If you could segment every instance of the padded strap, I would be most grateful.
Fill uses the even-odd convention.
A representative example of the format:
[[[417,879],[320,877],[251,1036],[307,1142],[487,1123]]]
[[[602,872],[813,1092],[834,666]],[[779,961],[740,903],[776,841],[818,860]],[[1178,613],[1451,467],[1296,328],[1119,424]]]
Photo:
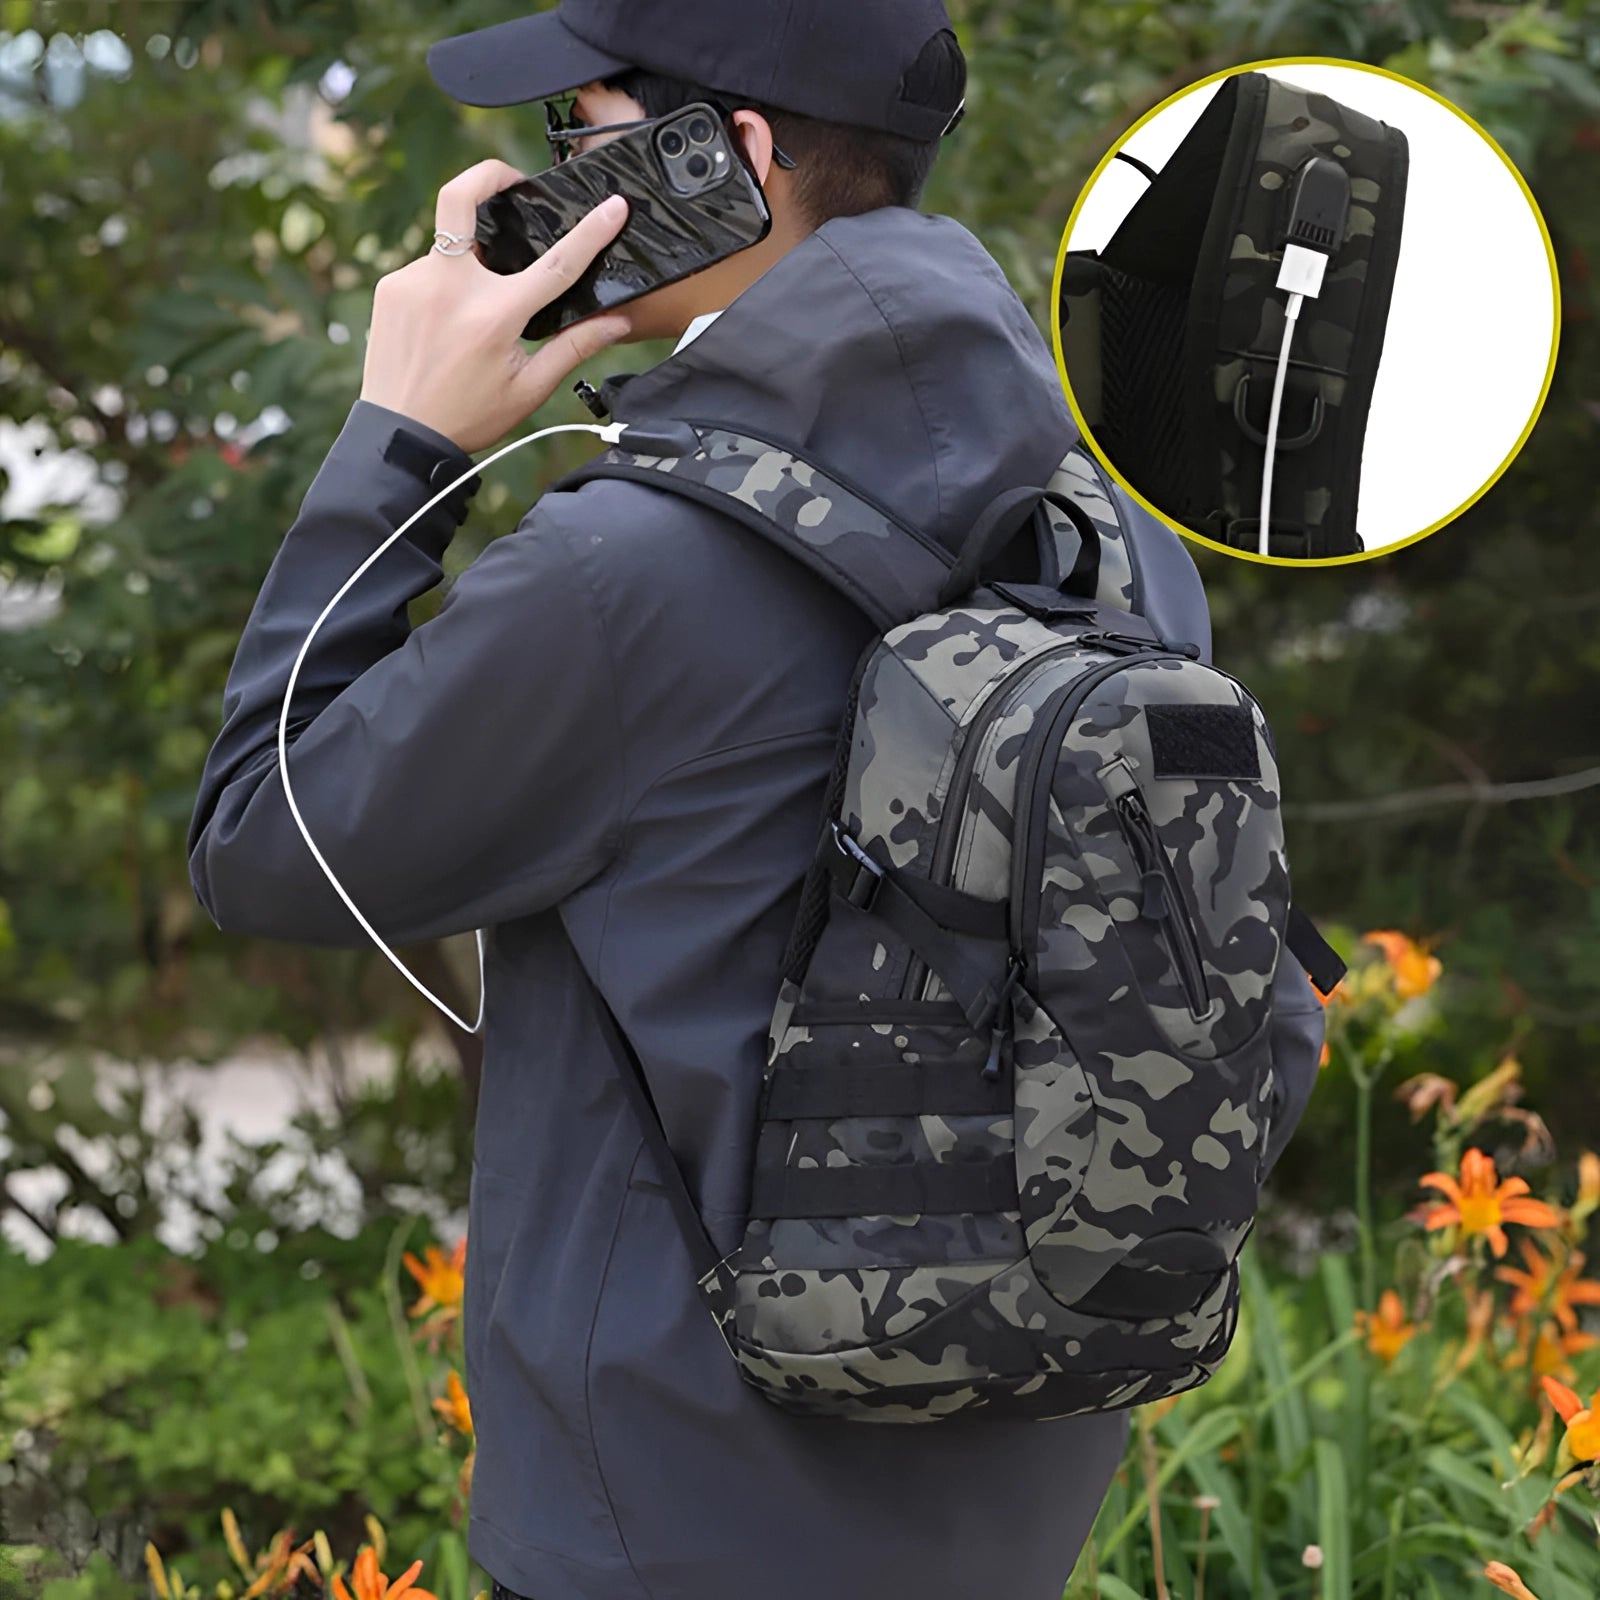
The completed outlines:
[[[1313,923],[1297,906],[1290,906],[1285,931],[1285,942],[1290,952],[1301,965],[1321,995],[1328,996],[1348,971],[1347,965],[1322,936]]]
[[[787,446],[747,433],[698,422],[684,425],[699,442],[699,450],[673,456],[647,456],[614,447],[557,482],[555,490],[570,490],[597,479],[619,478],[678,495],[725,514],[790,554],[838,589],[883,631],[932,610],[953,561],[943,546],[903,522],[861,490],[822,470]]]
[[[758,1169],[754,1176],[749,1214],[753,1218],[814,1218],[892,1215],[974,1213],[983,1214],[1020,1209],[1015,1157],[1006,1154],[983,1161],[945,1162],[867,1166]]]

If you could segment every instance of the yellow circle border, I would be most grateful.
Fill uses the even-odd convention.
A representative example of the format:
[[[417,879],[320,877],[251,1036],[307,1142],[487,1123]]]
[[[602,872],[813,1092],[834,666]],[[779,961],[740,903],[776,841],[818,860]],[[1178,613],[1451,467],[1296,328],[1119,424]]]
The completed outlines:
[[[1049,312],[1055,363],[1064,394],[1083,441],[1117,484],[1146,510],[1187,539],[1227,555],[1265,565],[1292,568],[1343,566],[1378,559],[1417,543],[1448,525],[1489,492],[1522,450],[1540,416],[1552,386],[1560,341],[1562,304],[1558,265],[1549,228],[1524,176],[1496,140],[1468,113],[1434,89],[1390,69],[1347,58],[1316,56],[1272,57],[1226,68],[1186,85],[1146,112],[1113,143],[1087,179],[1063,229],[1053,274]],[[1504,164],[1521,190],[1539,227],[1551,275],[1552,301],[1552,343],[1540,395],[1523,431],[1502,461],[1476,492],[1435,523],[1417,533],[1369,551],[1333,557],[1305,558],[1272,557],[1226,545],[1177,523],[1148,500],[1112,464],[1094,437],[1073,395],[1066,371],[1060,325],[1060,292],[1069,242],[1077,219],[1093,187],[1121,149],[1137,131],[1175,103],[1204,86],[1248,71],[1295,65],[1333,66],[1363,71],[1397,81],[1437,101],[1475,131]]]

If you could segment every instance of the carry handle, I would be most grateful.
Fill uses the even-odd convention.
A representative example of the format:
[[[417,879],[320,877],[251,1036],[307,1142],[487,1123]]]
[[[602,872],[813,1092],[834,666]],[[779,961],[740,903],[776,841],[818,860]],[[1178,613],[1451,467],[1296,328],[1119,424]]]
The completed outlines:
[[[1066,514],[1079,533],[1079,547],[1073,568],[1058,584],[1060,592],[1093,600],[1097,594],[1100,558],[1099,530],[1081,507],[1060,491],[1034,487],[1009,490],[997,497],[977,519],[938,597],[937,606],[944,609],[973,591],[985,562],[1004,549],[1030,519],[1037,519],[1041,574],[1049,575],[1057,572],[1055,536],[1042,512],[1046,501]]]

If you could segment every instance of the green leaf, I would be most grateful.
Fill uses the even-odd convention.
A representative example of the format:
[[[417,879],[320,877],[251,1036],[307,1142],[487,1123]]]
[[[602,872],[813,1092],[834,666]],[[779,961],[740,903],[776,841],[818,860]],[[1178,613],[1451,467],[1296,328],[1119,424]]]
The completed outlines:
[[[1528,65],[1537,69],[1555,86],[1577,103],[1591,110],[1600,110],[1600,80],[1594,71],[1575,60],[1543,51],[1533,51],[1526,58]]]
[[[1461,1459],[1449,1449],[1441,1446],[1430,1450],[1425,1457],[1425,1467],[1428,1473],[1453,1485],[1472,1499],[1492,1509],[1503,1520],[1510,1508],[1507,1495],[1491,1475]]]
[[[1322,1594],[1325,1600],[1350,1600],[1352,1589],[1349,1506],[1343,1454],[1337,1444],[1327,1439],[1317,1439],[1315,1453],[1318,1490],[1318,1518],[1319,1544],[1323,1555]]]
[[[1298,1472],[1304,1464],[1310,1441],[1310,1429],[1301,1386],[1292,1375],[1287,1351],[1286,1332],[1280,1322],[1277,1306],[1266,1283],[1253,1250],[1247,1250],[1240,1264],[1244,1295],[1250,1318],[1252,1344],[1270,1389],[1268,1407],[1277,1444],[1279,1471],[1286,1475]]]
[[[1206,1413],[1188,1425],[1177,1423],[1178,1435],[1176,1445],[1163,1458],[1157,1476],[1157,1492],[1161,1491],[1190,1460],[1221,1448],[1238,1434],[1243,1420],[1237,1408],[1230,1406]],[[1124,1519],[1100,1544],[1102,1558],[1114,1555],[1133,1531],[1148,1516],[1149,1492],[1142,1487]],[[1162,1429],[1174,1423],[1175,1411],[1162,1421]]]
[[[1211,1519],[1211,1535],[1214,1541],[1219,1538],[1234,1572],[1250,1574],[1252,1561],[1252,1538],[1247,1505],[1235,1475],[1229,1466],[1213,1455],[1203,1454],[1192,1457],[1187,1470],[1202,1494],[1214,1497],[1218,1502]],[[1255,1600],[1277,1600],[1278,1590],[1270,1575],[1264,1570]],[[1208,1572],[1217,1553],[1214,1548],[1208,1561]]]
[[[1098,1594],[1105,1600],[1147,1600],[1147,1597],[1114,1575],[1102,1572],[1098,1578],[1097,1586]]]

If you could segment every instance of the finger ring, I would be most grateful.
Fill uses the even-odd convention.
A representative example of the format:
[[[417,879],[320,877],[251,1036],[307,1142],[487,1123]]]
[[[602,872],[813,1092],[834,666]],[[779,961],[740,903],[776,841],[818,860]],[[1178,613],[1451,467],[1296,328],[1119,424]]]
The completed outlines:
[[[447,256],[459,256],[472,252],[473,240],[468,236],[458,235],[442,229],[435,232],[431,250]],[[440,243],[441,239],[461,248],[447,249]]]

